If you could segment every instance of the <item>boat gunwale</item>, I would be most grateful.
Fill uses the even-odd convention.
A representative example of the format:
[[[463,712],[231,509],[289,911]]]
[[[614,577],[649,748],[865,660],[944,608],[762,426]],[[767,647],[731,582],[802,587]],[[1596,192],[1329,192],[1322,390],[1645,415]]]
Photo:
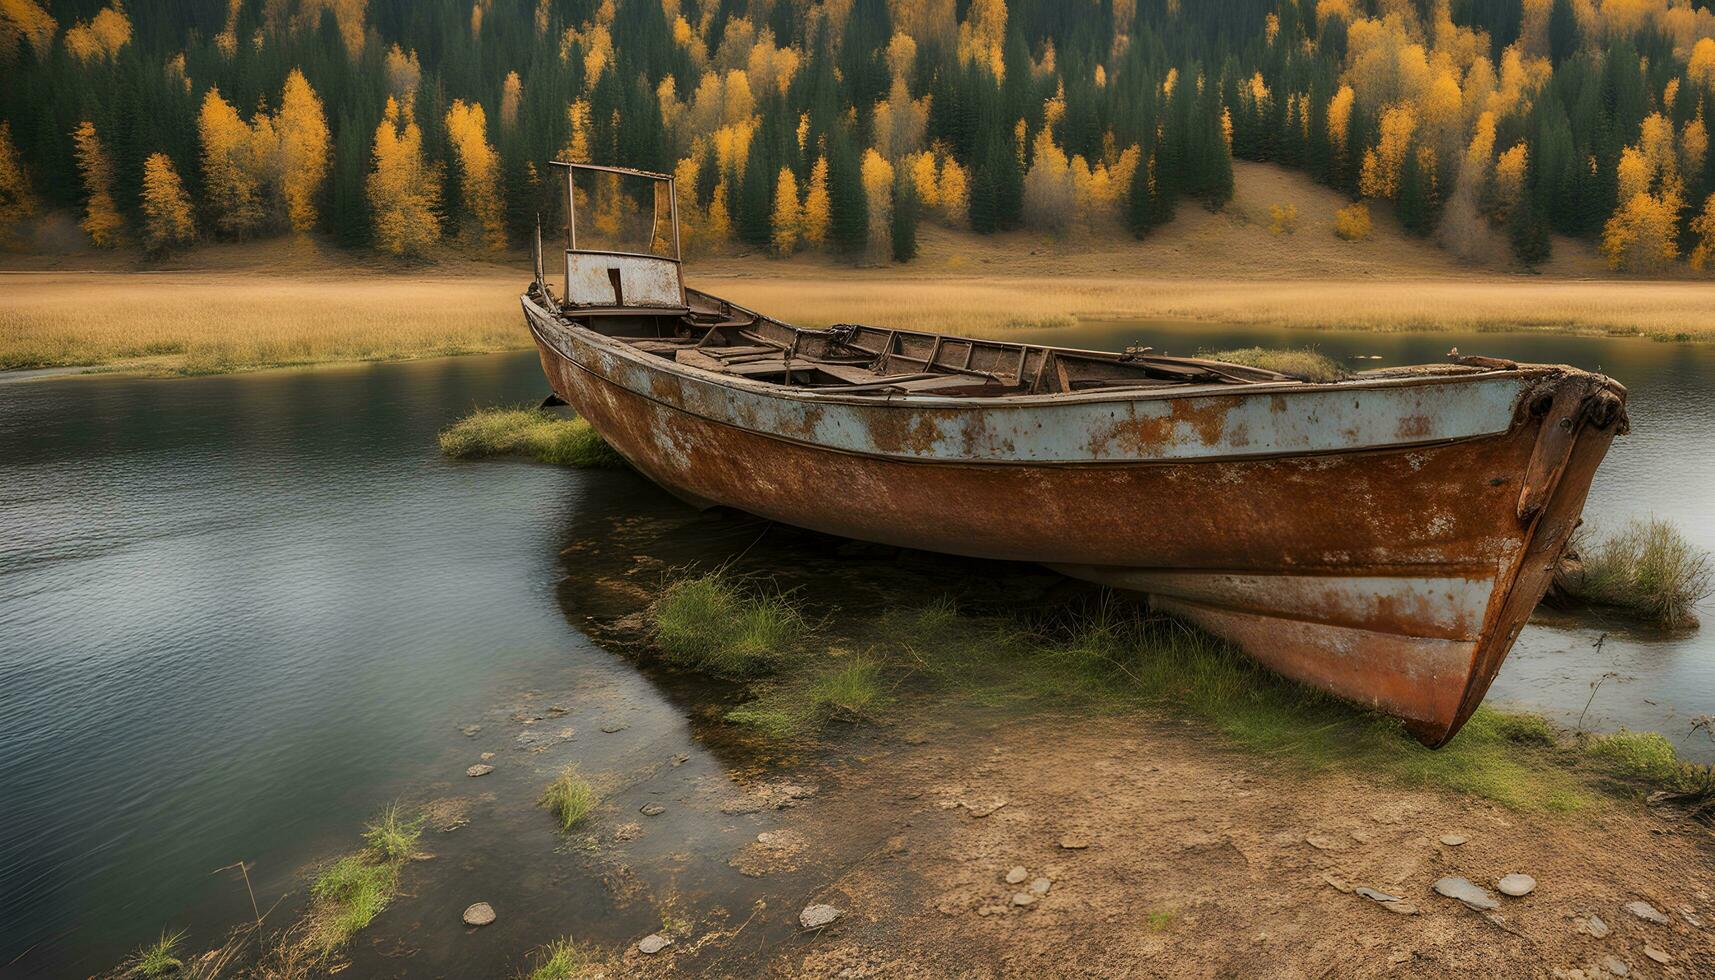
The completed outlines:
[[[644,352],[626,342],[570,320],[576,312],[553,313],[524,293],[520,301],[544,320],[558,321],[586,343],[652,371],[682,375],[728,387],[784,399],[871,407],[893,405],[911,409],[942,408],[998,409],[1043,407],[1047,405],[1142,401],[1353,391],[1386,390],[1441,384],[1510,379],[1527,380],[1555,374],[1597,374],[1567,365],[1519,364],[1512,368],[1481,369],[1469,372],[1392,377],[1355,378],[1331,382],[1311,382],[1296,380],[1144,386],[1069,392],[1050,392],[981,396],[952,396],[903,392],[861,396],[844,393],[838,388],[798,388],[700,368]],[[1042,345],[1025,345],[1046,351],[1111,356],[1115,353]],[[958,335],[925,333],[950,340],[997,343]],[[531,333],[551,345],[553,339],[542,336],[529,316]],[[637,308],[636,316],[661,315],[647,308]],[[1455,440],[1438,439],[1422,444],[1437,444]]]

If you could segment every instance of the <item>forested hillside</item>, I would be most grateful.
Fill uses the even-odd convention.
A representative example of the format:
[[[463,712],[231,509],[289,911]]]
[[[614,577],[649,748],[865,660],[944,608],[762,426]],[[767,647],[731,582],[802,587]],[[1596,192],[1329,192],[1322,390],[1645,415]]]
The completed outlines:
[[[867,261],[911,258],[919,220],[990,232],[1024,227],[1059,236],[1149,236],[1182,206],[1219,206],[1231,195],[1233,157],[1295,166],[1352,198],[1325,235],[1367,237],[1373,209],[1392,209],[1405,229],[1463,253],[1499,240],[1525,265],[1547,257],[1551,231],[1595,243],[1617,270],[1651,271],[1682,264],[1715,271],[1715,184],[1706,118],[1715,108],[1715,15],[1702,0],[1054,0],[599,0],[111,0],[0,0],[0,236],[25,249],[45,215],[72,212],[94,246],[140,245],[155,254],[201,240],[321,233],[348,247],[416,257],[446,247],[490,252],[524,244],[537,218],[559,220],[544,162],[557,157],[675,172],[688,251],[819,249]]]

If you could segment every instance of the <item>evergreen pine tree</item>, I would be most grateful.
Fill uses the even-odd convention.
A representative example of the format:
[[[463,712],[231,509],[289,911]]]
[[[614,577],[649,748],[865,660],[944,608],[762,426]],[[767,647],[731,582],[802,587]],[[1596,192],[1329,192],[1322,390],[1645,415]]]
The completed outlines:
[[[1580,35],[1575,13],[1571,0],[1554,0],[1550,12],[1548,26],[1549,53],[1552,64],[1557,68],[1567,59],[1576,53],[1580,42]]]
[[[863,185],[859,158],[853,149],[849,137],[842,131],[837,131],[830,140],[829,169],[829,193],[831,237],[839,250],[849,255],[861,255],[867,247],[869,218],[867,196]]]
[[[909,262],[917,255],[918,199],[914,181],[906,169],[900,168],[893,192],[893,204],[890,229],[892,257],[897,262]]]

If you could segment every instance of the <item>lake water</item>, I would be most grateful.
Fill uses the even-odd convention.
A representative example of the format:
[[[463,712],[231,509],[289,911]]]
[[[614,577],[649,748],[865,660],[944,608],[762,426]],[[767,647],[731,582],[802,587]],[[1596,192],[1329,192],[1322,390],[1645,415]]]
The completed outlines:
[[[192,926],[192,943],[209,943],[250,914],[242,882],[222,867],[245,859],[263,906],[295,887],[307,865],[353,846],[362,817],[428,786],[469,793],[462,772],[478,748],[510,749],[518,718],[552,704],[579,733],[578,758],[597,769],[638,770],[643,759],[684,761],[616,792],[629,802],[723,784],[756,759],[705,719],[694,684],[644,674],[583,635],[590,570],[604,548],[638,551],[659,568],[740,553],[758,538],[757,522],[730,515],[695,515],[630,472],[585,472],[510,462],[448,463],[434,449],[435,432],[476,405],[536,401],[547,390],[532,352],[411,363],[183,380],[85,379],[0,384],[0,834],[0,975],[57,976],[98,972],[165,927]],[[1616,443],[1594,486],[1589,512],[1600,524],[1649,513],[1674,519],[1701,547],[1715,548],[1715,349],[1637,341],[1517,335],[1295,333],[1202,325],[1092,323],[1031,338],[1098,348],[1144,342],[1175,353],[1249,345],[1309,344],[1361,368],[1439,359],[1448,348],[1602,369],[1629,385],[1634,433]],[[1685,736],[1691,716],[1715,710],[1715,628],[1670,637],[1582,618],[1532,625],[1521,639],[1490,696],[1595,728],[1658,728],[1707,759],[1709,743]],[[511,973],[513,952],[563,931],[618,941],[649,931],[652,909],[613,905],[568,858],[524,870],[493,856],[518,843],[555,855],[555,837],[537,820],[487,827],[444,848],[472,883],[567,892],[554,929],[529,916],[507,916],[475,945],[430,949],[435,970],[475,976]],[[746,881],[724,866],[690,869],[666,851],[640,855],[640,875],[702,882],[742,909]],[[661,846],[700,855],[699,835],[742,833],[742,825],[672,817]],[[556,755],[484,778],[486,791],[531,793]],[[641,520],[653,530],[635,541],[625,534]],[[613,718],[627,733],[602,741]]]

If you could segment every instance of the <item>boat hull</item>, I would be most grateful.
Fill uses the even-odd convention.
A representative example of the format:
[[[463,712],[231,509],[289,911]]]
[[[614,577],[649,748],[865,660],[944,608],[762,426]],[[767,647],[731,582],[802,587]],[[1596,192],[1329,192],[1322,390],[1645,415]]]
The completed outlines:
[[[1426,745],[1444,744],[1473,712],[1543,590],[1581,511],[1588,485],[1624,414],[1599,425],[1589,407],[1618,387],[1583,372],[1505,372],[1464,381],[1434,378],[1360,388],[1324,386],[1125,399],[1111,396],[1009,402],[803,398],[681,369],[555,317],[526,298],[525,307],[552,388],[641,472],[682,497],[848,538],[977,557],[1040,562],[1074,576],[1149,594],[1155,607],[1198,623],[1285,676],[1399,717]]]

